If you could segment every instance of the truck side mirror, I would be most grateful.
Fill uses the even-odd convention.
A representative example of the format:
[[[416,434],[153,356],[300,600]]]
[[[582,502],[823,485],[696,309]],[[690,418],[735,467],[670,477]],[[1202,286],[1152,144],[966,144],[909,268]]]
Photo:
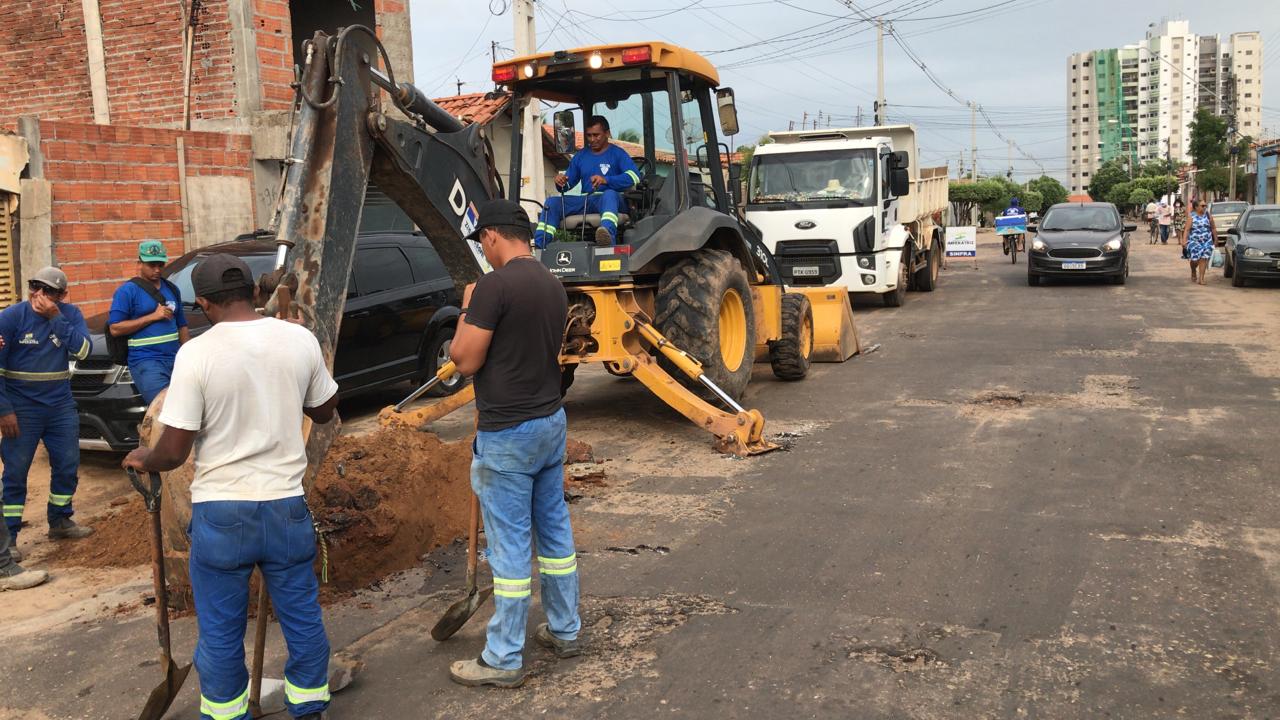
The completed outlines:
[[[716,104],[722,135],[726,136],[733,136],[739,133],[739,126],[733,90],[729,88],[721,88],[716,90]]]
[[[571,154],[577,150],[575,120],[572,110],[567,110],[554,113],[554,127],[556,152],[563,154]]]
[[[892,153],[892,160],[893,166],[904,170],[909,169],[910,162],[909,159],[909,152],[905,150],[902,150]]]
[[[902,197],[910,193],[910,179],[907,167],[899,167],[895,166],[890,169],[890,191],[893,196],[898,197]]]

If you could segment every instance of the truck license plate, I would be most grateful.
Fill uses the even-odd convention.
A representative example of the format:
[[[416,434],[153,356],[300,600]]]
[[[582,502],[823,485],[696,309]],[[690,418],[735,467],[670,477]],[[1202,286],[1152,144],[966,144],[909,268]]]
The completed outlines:
[[[792,275],[795,277],[816,277],[820,275],[820,269],[816,266],[798,266],[792,268]]]
[[[1062,268],[1065,270],[1081,270],[1086,269],[1086,261],[1067,261],[1062,263]]]

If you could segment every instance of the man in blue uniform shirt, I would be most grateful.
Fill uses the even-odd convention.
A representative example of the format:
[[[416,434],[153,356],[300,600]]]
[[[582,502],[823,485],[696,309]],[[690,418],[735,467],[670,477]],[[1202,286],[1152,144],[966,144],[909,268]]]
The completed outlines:
[[[114,337],[128,337],[128,366],[135,385],[147,406],[168,385],[179,346],[190,338],[180,293],[176,286],[160,277],[168,258],[163,244],[158,241],[145,241],[139,244],[138,276],[118,288],[114,293],[108,319],[108,330]]]
[[[594,239],[597,245],[609,246],[617,243],[619,214],[627,211],[621,192],[636,185],[640,179],[636,166],[628,154],[617,146],[610,143],[610,129],[607,119],[597,115],[587,119],[584,133],[587,146],[574,155],[567,172],[558,174],[554,181],[561,193],[582,184],[582,195],[555,196],[548,198],[534,235],[534,244],[540,249],[553,239],[565,217],[585,213],[601,215],[601,221],[596,230]]]
[[[51,477],[47,508],[48,536],[53,539],[84,538],[93,531],[72,521],[72,498],[77,487],[79,459],[78,436],[78,415],[70,387],[69,361],[84,359],[90,352],[89,336],[81,310],[65,301],[68,283],[65,273],[51,266],[37,272],[29,281],[29,300],[11,306],[0,313],[0,335],[6,340],[0,351],[0,458],[3,462],[3,513],[9,536],[16,548],[27,492],[27,476],[39,442],[43,441],[49,456]]]

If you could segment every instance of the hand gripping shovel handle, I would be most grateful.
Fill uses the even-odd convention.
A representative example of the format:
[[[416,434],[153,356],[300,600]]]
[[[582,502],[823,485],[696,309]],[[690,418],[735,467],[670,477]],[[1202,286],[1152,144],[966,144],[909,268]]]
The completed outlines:
[[[453,376],[456,372],[456,365],[450,360],[440,367],[436,374],[429,380],[401,401],[394,406],[394,411],[398,413],[403,411],[404,407],[420,397],[437,384],[446,380]]]
[[[144,485],[134,468],[128,468],[128,474],[132,485],[143,497],[151,522],[151,534],[153,583],[155,598],[156,624],[161,664],[166,678],[151,692],[138,720],[160,720],[177,695],[190,669],[190,665],[180,668],[176,667],[172,659],[168,609],[167,589],[164,564],[160,511],[162,483],[159,473],[149,473],[149,483]]]

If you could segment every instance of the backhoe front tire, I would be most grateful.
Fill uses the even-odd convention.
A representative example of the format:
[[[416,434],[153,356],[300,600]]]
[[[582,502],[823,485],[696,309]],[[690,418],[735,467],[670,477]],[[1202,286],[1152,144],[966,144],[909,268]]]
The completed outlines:
[[[734,399],[741,398],[750,379],[755,349],[755,316],[751,290],[746,273],[738,261],[727,251],[704,248],[668,268],[660,279],[656,300],[655,326],[672,344],[701,361],[705,376]],[[660,365],[685,385],[705,395],[706,391],[696,380],[688,377],[660,356]]]
[[[770,361],[773,372],[779,379],[791,381],[803,379],[810,368],[814,337],[814,323],[811,305],[807,296],[797,293],[785,293],[781,299],[781,337],[770,344]]]

